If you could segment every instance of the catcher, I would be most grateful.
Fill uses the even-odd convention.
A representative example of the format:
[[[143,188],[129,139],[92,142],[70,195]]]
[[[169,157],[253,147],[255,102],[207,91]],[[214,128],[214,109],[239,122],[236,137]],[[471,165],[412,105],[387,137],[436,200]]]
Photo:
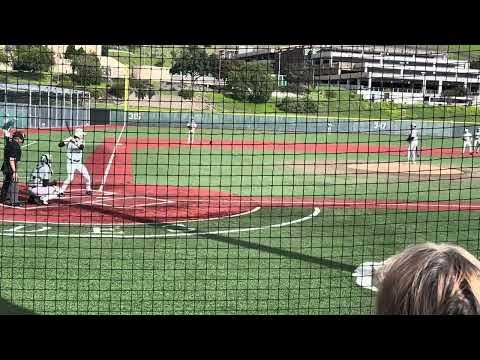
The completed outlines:
[[[59,189],[55,180],[51,180],[53,176],[52,163],[52,156],[48,154],[41,155],[40,161],[30,175],[28,182],[28,193],[30,196],[29,201],[37,204],[38,205],[47,205],[49,200],[56,199],[58,198]]]

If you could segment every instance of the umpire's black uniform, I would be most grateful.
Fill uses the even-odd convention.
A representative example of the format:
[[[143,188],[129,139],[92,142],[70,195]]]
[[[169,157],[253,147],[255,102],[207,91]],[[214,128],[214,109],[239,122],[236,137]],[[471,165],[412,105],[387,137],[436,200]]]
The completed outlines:
[[[8,200],[13,205],[19,205],[18,194],[18,182],[13,181],[13,171],[10,164],[10,160],[14,160],[16,165],[16,170],[18,174],[18,163],[20,162],[22,153],[20,145],[15,139],[15,136],[14,139],[9,141],[8,142],[4,150],[4,160],[1,169],[3,173],[4,177],[3,185],[1,191],[0,199],[3,203]],[[21,136],[21,140],[23,141],[23,136]]]

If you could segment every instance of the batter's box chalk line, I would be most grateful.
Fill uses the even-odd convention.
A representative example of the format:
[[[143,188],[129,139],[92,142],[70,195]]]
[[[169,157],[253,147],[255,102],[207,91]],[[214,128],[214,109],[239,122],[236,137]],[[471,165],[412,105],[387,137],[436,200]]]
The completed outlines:
[[[280,223],[255,227],[237,228],[213,231],[195,231],[194,228],[178,224],[181,222],[176,222],[166,223],[166,234],[129,234],[111,233],[109,230],[107,234],[104,232],[91,232],[87,234],[56,233],[43,233],[41,236],[50,237],[64,237],[71,238],[75,237],[82,238],[103,237],[106,236],[114,238],[129,238],[133,239],[138,238],[142,239],[153,238],[166,238],[184,236],[218,235],[222,234],[239,233],[266,230],[274,228],[280,228],[307,221],[317,217],[321,212],[321,208],[314,208],[313,213],[298,219],[288,221]],[[15,232],[15,228],[3,231],[4,235],[12,236],[33,237],[39,236],[36,232]],[[226,217],[239,216],[245,214],[251,213],[256,209],[261,209],[256,207],[255,209],[239,214]],[[173,229],[171,228],[177,227],[178,231],[169,232],[168,228]],[[89,226],[95,225],[104,226],[109,224],[90,224]],[[212,219],[205,219],[198,219],[198,221],[208,221]],[[184,222],[190,222],[193,220],[185,220]],[[185,226],[185,233],[181,230]]]

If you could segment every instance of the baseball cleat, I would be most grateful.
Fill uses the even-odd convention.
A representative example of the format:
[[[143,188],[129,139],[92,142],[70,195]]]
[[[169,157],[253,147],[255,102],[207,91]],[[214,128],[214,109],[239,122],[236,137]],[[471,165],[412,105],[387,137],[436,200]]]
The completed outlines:
[[[63,198],[65,196],[63,192],[59,192],[57,195],[58,198]]]
[[[85,193],[88,195],[92,195],[93,193],[94,192],[90,190]]]

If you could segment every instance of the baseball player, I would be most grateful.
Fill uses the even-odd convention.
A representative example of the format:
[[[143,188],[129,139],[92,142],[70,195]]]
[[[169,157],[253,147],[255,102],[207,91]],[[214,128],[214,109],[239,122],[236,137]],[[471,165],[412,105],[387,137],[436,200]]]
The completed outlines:
[[[12,140],[8,142],[4,149],[4,160],[1,169],[4,175],[4,179],[1,191],[0,200],[14,207],[22,207],[23,203],[20,202],[18,197],[19,193],[18,184],[19,178],[18,173],[22,152],[20,144],[24,144],[24,137],[22,133],[18,131],[12,134]]]
[[[416,163],[417,152],[419,147],[418,146],[418,142],[419,136],[418,131],[415,124],[411,124],[410,133],[407,139],[408,144],[409,142],[408,149],[408,153],[407,158],[408,162],[413,161],[411,162]]]
[[[473,137],[468,128],[465,128],[465,131],[463,135],[463,155],[468,146],[468,148],[471,155],[473,154],[473,148],[472,139]]]
[[[30,175],[28,182],[28,189],[27,191],[30,196],[30,201],[35,203],[38,205],[47,205],[49,200],[52,200],[58,198],[59,189],[56,185],[56,181],[51,180],[53,176],[52,163],[52,156],[49,154],[42,154],[40,160],[40,161]]]
[[[332,132],[332,125],[333,125],[329,120],[327,123],[327,132],[330,133]]]
[[[474,150],[477,154],[478,153],[480,152],[480,128],[476,128],[475,135],[474,146]]]
[[[59,143],[59,147],[63,147],[66,146],[67,152],[67,169],[68,177],[64,182],[57,197],[63,197],[65,191],[73,179],[76,171],[80,172],[85,180],[86,184],[86,195],[92,195],[91,183],[91,179],[87,169],[83,164],[84,138],[85,134],[81,128],[77,128],[74,132],[74,136],[66,138],[66,139]]]
[[[187,125],[188,131],[188,135],[187,144],[193,144],[194,140],[194,135],[196,130],[198,126],[194,120],[192,119]]]

